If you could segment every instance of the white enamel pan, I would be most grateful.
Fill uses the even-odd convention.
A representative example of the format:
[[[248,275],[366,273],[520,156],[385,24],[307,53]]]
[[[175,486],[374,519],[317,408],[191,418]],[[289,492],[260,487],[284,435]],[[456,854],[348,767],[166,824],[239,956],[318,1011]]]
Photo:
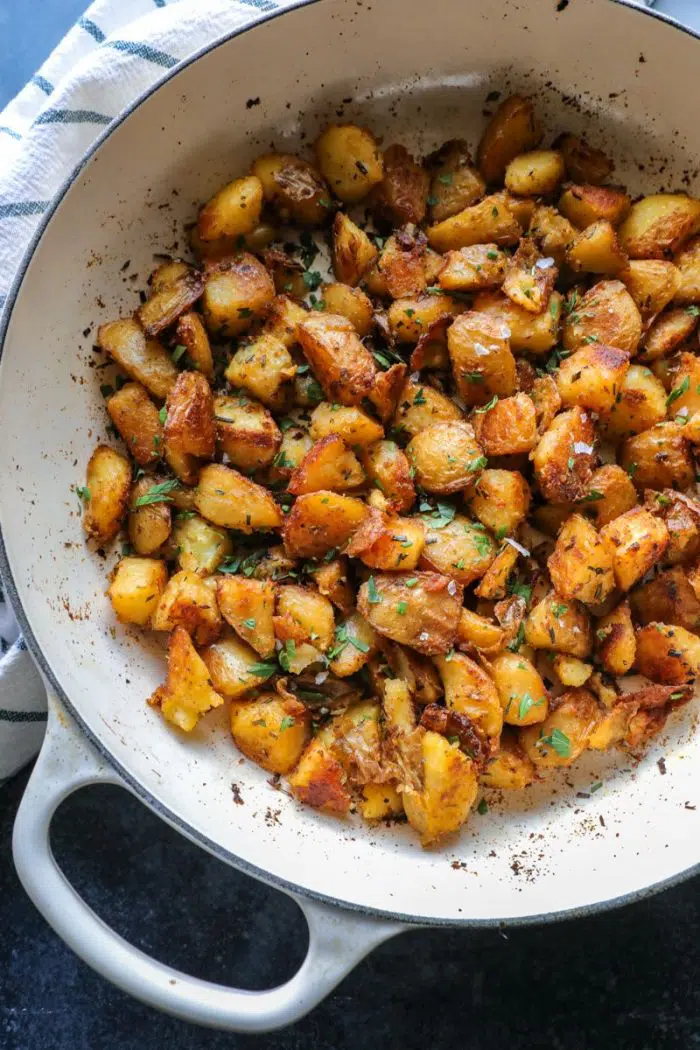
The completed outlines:
[[[584,134],[617,158],[617,176],[635,190],[695,188],[700,145],[696,92],[700,45],[691,32],[627,4],[601,0],[320,0],[262,18],[254,27],[219,41],[165,79],[113,126],[60,194],[27,255],[6,309],[0,370],[2,571],[26,638],[46,680],[51,704],[47,738],[17,816],[14,844],[16,867],[31,898],[53,927],[90,965],[132,995],[190,1021],[241,1031],[264,1031],[293,1022],[319,1002],[370,949],[412,924],[495,925],[541,922],[600,910],[650,893],[691,874],[700,862],[700,737],[693,732],[694,710],[686,709],[639,765],[620,755],[591,756],[561,777],[475,814],[459,838],[440,850],[423,851],[405,827],[377,828],[323,817],[273,789],[265,773],[238,755],[225,729],[225,716],[208,718],[188,739],[174,731],[143,702],[163,675],[162,655],[116,629],[104,592],[106,564],[85,549],[73,485],[80,484],[89,452],[104,435],[106,419],[92,345],[96,325],[131,309],[157,252],[172,251],[198,204],[272,142],[291,151],[309,141],[327,119],[354,119],[423,153],[455,135],[476,143],[496,91],[532,94],[551,136],[565,129]],[[80,899],[54,863],[48,829],[56,805],[76,788],[98,780],[120,784],[214,856],[294,896],[311,927],[309,954],[296,976],[280,988],[254,993],[210,984],[169,969],[120,939]],[[232,782],[244,804],[233,804]]]

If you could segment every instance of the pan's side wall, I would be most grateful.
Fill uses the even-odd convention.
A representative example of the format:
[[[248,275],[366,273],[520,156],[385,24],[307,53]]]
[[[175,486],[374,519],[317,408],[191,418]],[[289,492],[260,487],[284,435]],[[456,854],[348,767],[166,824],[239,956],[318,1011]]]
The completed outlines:
[[[182,223],[192,218],[199,201],[271,144],[305,145],[325,119],[357,119],[422,151],[455,134],[477,143],[488,92],[518,89],[535,95],[549,132],[585,130],[619,157],[618,174],[636,189],[684,186],[696,176],[689,158],[700,154],[692,92],[699,50],[698,41],[606,0],[579,0],[557,15],[554,3],[445,0],[427,5],[414,0],[385,0],[372,6],[343,0],[326,0],[271,21],[218,48],[168,82],[113,133],[67,194],[39,245],[13,309],[0,369],[0,412],[4,433],[0,462],[1,524],[19,598],[48,664],[83,722],[150,797],[214,849],[316,893],[360,906],[441,921],[498,920],[583,907],[672,876],[697,861],[698,813],[684,806],[695,802],[697,745],[688,718],[675,725],[664,748],[669,775],[660,778],[654,753],[634,772],[619,758],[592,758],[564,782],[546,786],[474,818],[458,842],[438,853],[423,852],[404,830],[342,825],[300,809],[232,749],[221,712],[186,740],[169,729],[143,702],[163,674],[158,641],[147,648],[114,625],[104,594],[106,565],[84,548],[74,485],[80,483],[90,450],[105,433],[100,357],[91,350],[97,324],[132,309],[155,252],[183,252]],[[575,795],[601,779],[606,786],[584,802]],[[233,805],[232,781],[244,803]]]

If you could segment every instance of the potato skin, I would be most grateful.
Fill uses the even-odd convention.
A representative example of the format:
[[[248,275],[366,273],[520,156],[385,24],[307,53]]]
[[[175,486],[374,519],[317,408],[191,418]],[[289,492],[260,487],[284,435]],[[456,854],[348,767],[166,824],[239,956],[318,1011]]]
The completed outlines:
[[[511,160],[539,143],[541,132],[530,100],[514,94],[502,102],[486,128],[479,145],[477,156],[477,164],[486,182],[493,183],[502,179]]]
[[[208,336],[202,320],[199,314],[192,311],[188,311],[180,316],[178,320],[175,335],[178,345],[184,345],[188,356],[197,370],[211,383],[214,377],[214,369],[212,352]]]
[[[214,418],[214,405],[211,389],[205,377],[199,373],[186,371],[180,374],[169,394],[166,403],[166,418],[164,426],[164,439],[166,458],[173,452],[180,457],[192,456],[201,459],[213,459],[216,449],[216,434]]]
[[[663,555],[669,542],[669,535],[666,526],[643,507],[636,507],[606,524],[601,530],[600,535],[610,540],[615,548],[614,561],[613,565],[617,586],[623,591],[627,591],[658,562]]]
[[[696,633],[700,632],[700,603],[684,569],[679,566],[674,566],[633,590],[630,594],[629,602],[636,620],[643,625],[656,622],[683,627],[687,630]]]
[[[204,205],[199,214],[197,228],[200,239],[204,241],[212,241],[224,236],[235,237],[252,232],[258,224],[263,200],[263,187],[260,181],[254,174],[235,180],[224,187]]]
[[[352,286],[357,285],[377,259],[378,249],[365,232],[342,212],[337,212],[333,224],[333,235],[332,254],[333,270],[337,280]]]
[[[379,219],[391,222],[394,227],[408,223],[420,224],[427,214],[427,199],[430,182],[429,174],[411,155],[401,144],[393,144],[386,149],[383,155],[383,179],[372,189],[369,203],[372,210]]]
[[[266,203],[270,201],[283,222],[295,222],[312,226],[322,224],[328,216],[331,203],[329,188],[317,170],[306,161],[293,155],[271,153],[257,157],[252,166],[253,175],[259,178]]]
[[[536,411],[534,403],[527,394],[520,393],[497,401],[493,407],[482,413],[476,412],[472,418],[476,438],[487,457],[498,456],[516,455],[530,452],[538,442]]]
[[[188,268],[187,272],[176,281],[168,285],[148,299],[136,310],[136,315],[147,337],[154,337],[175,322],[184,312],[188,311],[201,296],[203,289],[203,279],[200,272]]]
[[[115,613],[120,622],[146,626],[149,622],[167,582],[167,568],[163,560],[141,557],[125,557],[120,560],[115,569],[107,592],[111,601]]]
[[[274,693],[263,693],[254,700],[232,701],[230,711],[232,736],[237,747],[249,758],[266,770],[275,774],[286,774],[295,767],[310,737],[310,715],[302,703],[283,699]]]
[[[433,388],[408,379],[404,384],[399,397],[393,420],[394,427],[409,436],[414,437],[426,429],[442,422],[462,421],[462,413],[454,401]]]
[[[566,174],[562,153],[556,150],[535,150],[517,155],[508,163],[504,178],[506,188],[512,193],[522,196],[538,196],[553,193]]]
[[[497,549],[494,542],[481,524],[473,522],[458,513],[450,523],[439,529],[427,529],[421,560],[421,567],[435,571],[451,577],[459,583],[465,586],[482,577],[495,557]]]
[[[171,509],[167,501],[137,506],[137,501],[151,490],[155,480],[151,477],[145,476],[135,483],[131,492],[128,525],[129,540],[136,554],[145,556],[153,554],[167,541],[171,531]]]
[[[374,586],[363,582],[358,594],[358,610],[378,633],[427,655],[446,653],[452,648],[456,639],[464,588],[448,577],[432,572],[378,574],[373,577]],[[419,581],[408,588],[406,580]],[[380,600],[373,600],[374,594]]]
[[[657,489],[670,488],[687,489],[695,480],[694,463],[690,444],[683,435],[683,428],[674,422],[664,422],[626,440],[620,450],[620,465],[632,475],[634,484],[638,489],[653,488]]]
[[[406,456],[415,469],[416,483],[430,493],[447,494],[472,488],[486,464],[482,449],[475,437],[473,427],[468,423],[455,421],[435,424],[412,438],[406,449]]]
[[[621,246],[632,259],[661,259],[668,258],[681,248],[684,242],[700,228],[700,202],[683,194],[654,194],[643,198],[632,206],[619,231]]]
[[[669,356],[672,352],[689,338],[697,324],[697,317],[690,313],[686,309],[677,307],[666,310],[653,320],[643,339],[643,346],[639,355],[640,360],[646,362]]]
[[[250,253],[243,253],[208,266],[205,272],[205,282],[202,305],[206,327],[211,334],[225,338],[234,337],[248,330],[255,319],[261,317],[275,296],[275,287],[271,277],[263,265]]]
[[[162,447],[163,428],[159,416],[158,410],[151,400],[146,390],[140,383],[129,382],[107,399],[106,406],[110,417],[137,463],[142,466],[152,465],[160,459]]]
[[[672,685],[692,682],[700,672],[700,638],[682,627],[653,622],[641,628],[637,633],[636,670],[651,681]]]
[[[320,170],[336,197],[347,203],[355,203],[367,195],[374,185],[382,181],[384,173],[383,159],[376,142],[370,132],[353,124],[340,125],[329,125],[315,143],[316,156]]]
[[[505,398],[516,392],[516,361],[510,349],[506,325],[491,317],[470,310],[456,318],[447,330],[447,343],[454,380],[462,400],[468,405],[483,405],[490,401],[494,393]]]
[[[118,452],[106,445],[98,445],[93,452],[87,465],[83,520],[83,528],[88,536],[101,544],[109,543],[117,533],[127,509],[132,473],[128,460]]]
[[[282,443],[282,435],[270,412],[262,405],[243,394],[234,395],[216,394],[213,403],[217,442],[231,464],[242,471],[249,472],[269,465],[278,453]]]
[[[693,237],[676,256],[674,260],[678,279],[677,285],[674,290],[673,298],[674,302],[684,305],[693,304],[700,302],[700,237]]]
[[[539,771],[571,765],[587,746],[589,738],[599,717],[598,707],[592,694],[586,688],[566,691],[558,699],[557,706],[541,724],[520,730],[519,741],[526,755]]]
[[[328,401],[351,406],[360,404],[364,397],[369,396],[375,383],[376,369],[373,358],[363,345],[350,321],[341,315],[322,314],[318,313],[302,322],[298,327],[299,340],[305,355],[318,379]]]
[[[562,154],[569,178],[576,183],[585,183],[593,185],[600,185],[613,172],[614,164],[603,152],[592,147],[583,139],[571,134],[564,134],[558,137],[555,144]]]
[[[562,402],[566,407],[578,406],[602,414],[608,412],[613,408],[620,386],[629,366],[629,356],[625,351],[598,343],[594,343],[583,347],[561,362],[556,380],[559,394]]]
[[[586,495],[593,472],[593,448],[595,436],[591,417],[584,410],[577,406],[556,416],[551,425],[542,436],[531,457],[539,486],[545,499],[553,503],[575,502]]]
[[[178,376],[178,371],[164,347],[156,340],[148,339],[137,321],[132,318],[127,318],[102,325],[98,330],[97,343],[131,379],[141,384],[157,398],[165,399]]]
[[[585,293],[569,312],[564,321],[562,340],[565,349],[571,352],[578,350],[593,341],[625,351],[632,355],[636,352],[642,333],[641,317],[634,300],[620,280],[601,280]]]

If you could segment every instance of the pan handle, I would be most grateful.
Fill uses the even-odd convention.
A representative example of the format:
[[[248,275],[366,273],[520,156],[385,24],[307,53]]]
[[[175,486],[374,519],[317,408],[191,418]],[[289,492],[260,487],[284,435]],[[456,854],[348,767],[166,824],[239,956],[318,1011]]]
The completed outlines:
[[[46,738],[18,810],[13,835],[14,860],[20,878],[33,903],[58,934],[88,965],[133,997],[187,1021],[225,1030],[255,1033],[271,1031],[296,1022],[328,995],[365,955],[381,943],[408,928],[400,923],[372,918],[289,894],[301,907],[309,927],[309,949],[300,969],[287,983],[265,991],[247,991],[200,980],[162,964],[130,944],[108,927],[77,894],[55,862],[49,838],[51,820],[57,807],[72,792],[91,783],[110,783],[126,787],[116,771],[102,759],[53,695],[49,691],[49,718]]]

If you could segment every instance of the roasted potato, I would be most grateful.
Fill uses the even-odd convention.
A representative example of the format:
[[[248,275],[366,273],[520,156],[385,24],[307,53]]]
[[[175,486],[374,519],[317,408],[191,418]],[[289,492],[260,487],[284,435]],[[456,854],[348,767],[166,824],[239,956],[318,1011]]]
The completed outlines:
[[[453,653],[450,657],[439,656],[434,660],[445,690],[445,700],[447,707],[469,718],[488,741],[492,750],[496,748],[503,723],[503,713],[498,691],[492,677],[477,663],[462,653]]]
[[[504,178],[506,188],[512,193],[521,196],[539,196],[553,193],[565,176],[564,158],[558,150],[539,150],[517,154],[507,165]]]
[[[625,351],[598,343],[594,343],[583,347],[561,362],[556,378],[559,395],[564,406],[569,407],[578,406],[602,414],[610,412],[614,406],[624,378],[629,366],[629,356]]]
[[[629,474],[616,464],[607,464],[597,470],[592,476],[589,490],[582,500],[586,514],[591,514],[599,528],[633,508],[637,502],[637,494]]]
[[[681,279],[679,269],[671,263],[663,260],[646,259],[644,260],[631,260],[625,269],[618,273],[619,280],[623,282],[636,304],[644,321],[647,321],[663,310],[677,295]]]
[[[358,610],[378,633],[427,655],[447,653],[456,640],[463,591],[463,587],[448,577],[433,572],[414,572],[413,574],[403,573],[381,574],[370,577],[360,588],[358,596]]]
[[[255,531],[278,528],[282,523],[282,516],[270,493],[263,487],[251,481],[235,470],[220,464],[209,464],[202,468],[194,500],[196,508],[202,516],[215,525],[233,529],[249,534]]]
[[[343,557],[336,557],[328,561],[326,557],[322,563],[311,571],[312,578],[319,592],[326,597],[347,616],[353,611],[355,604],[355,595],[349,580],[347,559]]]
[[[661,559],[669,543],[669,534],[665,524],[643,507],[635,507],[604,525],[599,534],[613,543],[615,550],[613,566],[617,586],[623,591],[627,591]]]
[[[117,618],[123,623],[144,626],[148,625],[160,597],[166,585],[168,577],[167,568],[162,560],[143,557],[124,557],[117,563],[107,591]]]
[[[176,625],[169,639],[167,679],[165,685],[159,687],[149,699],[151,705],[159,708],[166,719],[188,733],[194,729],[201,715],[223,703],[223,697],[213,689],[207,666],[197,653],[186,630]]]
[[[449,140],[426,160],[432,175],[430,186],[430,214],[432,222],[437,223],[456,214],[475,202],[484,195],[486,187],[483,179],[471,160],[468,144],[462,140]]]
[[[183,627],[193,638],[197,645],[206,645],[216,640],[221,630],[222,622],[217,606],[215,593],[196,572],[179,571],[172,576],[160,596],[151,618],[151,628],[156,631],[171,631],[178,627]]]
[[[198,236],[203,241],[213,241],[225,236],[235,238],[252,232],[259,223],[263,200],[263,186],[259,178],[255,174],[235,180],[224,187],[201,209],[198,219]]]
[[[397,513],[408,510],[415,500],[415,488],[409,462],[403,451],[393,441],[379,441],[362,451],[361,460],[368,480],[374,487],[368,497],[368,502],[379,509]]]
[[[347,203],[355,203],[367,195],[374,185],[381,182],[384,175],[383,159],[375,140],[369,131],[354,124],[329,125],[316,142],[315,148],[319,169],[336,197]]]
[[[426,536],[425,527],[421,519],[404,517],[389,518],[376,509],[372,509],[362,524],[352,537],[346,549],[348,555],[359,558],[367,566],[385,571],[399,570],[406,571],[413,569],[417,566],[424,548]]]
[[[454,316],[462,312],[462,306],[447,294],[420,294],[394,300],[389,308],[387,315],[390,329],[395,340],[400,343],[416,344],[431,327],[446,315]]]
[[[372,189],[369,203],[372,210],[379,220],[389,222],[396,227],[408,223],[421,223],[426,215],[430,177],[428,173],[401,144],[392,144],[383,153],[383,178]]]
[[[683,305],[694,304],[700,302],[700,238],[695,237],[688,241],[675,258],[675,268],[678,276],[678,280],[673,295],[673,301]]]
[[[434,225],[428,227],[426,232],[430,246],[438,252],[443,253],[473,245],[491,243],[501,246],[511,245],[517,243],[522,231],[517,219],[501,195],[493,194]]]
[[[342,212],[337,212],[333,224],[333,237],[332,254],[333,270],[337,280],[351,286],[357,285],[377,259],[378,249],[365,232]]]
[[[285,403],[290,387],[290,382],[297,372],[297,368],[287,348],[276,336],[262,331],[253,342],[240,346],[231,359],[225,371],[226,380],[234,387],[240,387],[247,391],[269,408],[279,410]]]
[[[393,419],[394,429],[412,438],[420,434],[424,430],[441,422],[461,421],[463,417],[459,407],[452,400],[431,387],[409,379],[405,383],[399,397],[396,411]]]
[[[622,190],[606,186],[582,185],[574,184],[567,187],[558,202],[558,209],[572,224],[580,229],[584,229],[599,221],[606,221],[614,226],[618,225],[628,212],[631,204],[630,197]]]
[[[595,436],[590,414],[577,406],[556,416],[551,425],[545,432],[531,455],[536,477],[544,498],[553,503],[574,502],[584,498],[588,490],[593,472]]]
[[[675,307],[667,310],[660,314],[651,324],[643,339],[643,345],[639,355],[640,360],[647,362],[669,356],[689,338],[697,325],[697,316],[682,307]]]
[[[212,526],[197,514],[176,515],[171,535],[170,545],[176,552],[178,565],[181,569],[197,573],[202,576],[210,576],[215,572],[227,556],[231,554],[233,548],[231,539],[225,530]]]
[[[496,545],[484,526],[458,514],[448,523],[438,528],[431,528],[429,524],[425,536],[425,545],[422,551],[421,567],[439,572],[451,577],[466,586],[484,575],[497,553]]]
[[[329,490],[339,492],[351,491],[361,485],[366,477],[358,459],[338,434],[330,434],[314,443],[292,475],[287,487],[288,491],[296,496],[321,490]]]
[[[552,257],[544,258],[540,255],[535,243],[531,238],[522,238],[516,252],[508,261],[502,288],[503,293],[518,306],[530,313],[540,314],[547,308],[552,291],[558,275],[558,269]]]
[[[617,676],[627,674],[634,665],[636,650],[635,630],[632,623],[630,606],[628,602],[623,601],[599,620],[595,633],[596,645],[596,657],[605,672]]]
[[[550,650],[567,654],[584,659],[590,654],[592,646],[592,632],[589,616],[584,605],[575,600],[564,601],[553,591],[540,600],[530,611],[525,622],[525,639],[528,645],[536,649]]]
[[[638,489],[654,488],[659,489],[666,487],[684,489],[690,486],[696,477],[690,443],[684,437],[682,427],[675,422],[664,422],[626,440],[620,448],[620,464],[631,476]]]
[[[198,271],[188,269],[185,274],[150,297],[136,310],[136,315],[147,337],[155,337],[172,324],[183,314],[190,309],[202,295],[204,284],[202,274]]]
[[[163,430],[158,410],[151,400],[146,390],[140,383],[129,382],[107,399],[107,407],[110,417],[131,454],[140,466],[151,466],[161,458]]]
[[[538,771],[571,765],[587,746],[589,739],[599,717],[598,707],[592,694],[587,689],[576,689],[564,693],[558,699],[557,706],[542,723],[521,730],[519,738],[523,750]]]
[[[294,771],[289,775],[288,782],[293,795],[302,802],[329,814],[340,816],[347,814],[352,803],[352,798],[346,786],[346,774],[341,763],[333,752],[334,732],[333,724],[329,723],[316,734],[304,751]]]
[[[106,544],[115,538],[127,510],[132,475],[130,463],[123,455],[106,445],[98,445],[92,454],[88,463],[86,473],[86,486],[77,490],[83,502],[83,527],[87,535],[100,544]]]
[[[468,422],[451,422],[437,423],[413,437],[407,446],[406,454],[415,471],[416,482],[429,493],[445,494],[472,489],[487,462],[481,447],[475,437],[473,428]]]
[[[331,673],[340,678],[347,677],[360,671],[371,658],[377,648],[377,636],[370,624],[357,612],[353,612],[347,619],[337,625],[333,647],[328,654]]]
[[[569,178],[575,182],[599,185],[612,173],[614,166],[612,160],[606,156],[603,152],[592,147],[583,139],[571,134],[563,134],[557,138],[555,145],[562,154]]]
[[[605,432],[608,439],[615,442],[634,434],[639,434],[664,420],[666,413],[666,392],[661,383],[647,367],[641,365],[631,364],[620,381],[619,389],[612,407],[604,420]]]
[[[363,338],[369,334],[372,328],[374,315],[372,302],[362,290],[340,282],[335,282],[320,286],[325,308],[329,313],[344,316],[351,322],[358,335]]]
[[[359,446],[363,448],[373,445],[384,437],[383,428],[368,414],[356,406],[345,406],[323,402],[314,409],[311,416],[310,433],[315,442],[332,435],[340,436],[348,446],[354,447]]]
[[[516,735],[512,731],[504,732],[500,741],[500,746],[496,754],[489,758],[485,767],[481,774],[480,781],[483,787],[501,790],[522,790],[535,780],[536,774],[534,765],[519,746]]]
[[[517,548],[506,542],[492,561],[475,590],[477,596],[484,599],[490,599],[505,598],[510,577],[516,566],[519,554]]]
[[[195,372],[184,372],[179,375],[166,400],[166,415],[164,427],[164,453],[168,464],[185,484],[196,484],[200,459],[213,460],[216,449],[216,433],[214,417],[214,402],[210,387],[205,377]]]
[[[517,95],[513,95],[504,100],[499,106],[487,127],[479,144],[477,159],[478,166],[486,182],[491,183],[500,181],[504,176],[509,163],[520,154],[538,145],[541,137],[541,130],[535,115],[531,100]]]
[[[208,670],[213,685],[217,692],[229,699],[234,700],[260,687],[274,671],[275,665],[260,663],[257,652],[228,630],[219,640],[201,650],[201,657]]]
[[[592,524],[579,514],[573,514],[559,531],[554,551],[548,560],[548,569],[553,586],[559,595],[566,600],[577,600],[587,605],[599,605],[604,603],[615,587],[613,564],[615,548],[609,536],[598,533]]]
[[[179,350],[183,347],[194,367],[210,382],[214,379],[214,367],[212,351],[206,329],[199,314],[189,310],[180,316],[177,323],[175,334]]]
[[[402,793],[404,808],[410,824],[420,834],[422,846],[428,846],[458,829],[466,820],[476,800],[478,783],[475,763],[459,749],[438,733],[427,731],[421,739],[421,754],[422,782],[420,790],[408,789]]]
[[[591,343],[599,343],[625,351],[632,355],[636,352],[642,333],[641,315],[631,295],[620,280],[601,280],[580,297],[574,292],[567,301],[567,312],[563,326],[562,341],[566,351],[573,352]]]
[[[332,402],[351,406],[360,404],[364,397],[369,396],[375,383],[376,369],[372,356],[361,342],[351,322],[341,315],[317,313],[299,325],[299,338],[302,349],[328,400]]]
[[[129,377],[143,386],[157,398],[165,399],[178,377],[178,371],[164,347],[156,339],[148,339],[138,322],[131,317],[102,325],[98,330],[97,343],[102,350],[106,352]]]
[[[540,205],[535,209],[530,223],[529,232],[538,244],[545,257],[551,257],[559,264],[564,262],[567,249],[577,235],[576,228],[562,215],[553,207]]]
[[[326,221],[332,206],[329,188],[319,172],[308,162],[293,155],[270,153],[257,157],[252,166],[253,175],[259,179],[265,202],[271,204],[284,223],[298,222],[304,225],[319,225]]]
[[[517,726],[522,726],[544,721],[549,713],[549,697],[543,681],[533,664],[521,654],[505,651],[495,656],[490,663],[490,668],[503,710],[503,717],[506,724]]]
[[[468,405],[485,405],[495,395],[507,397],[515,392],[517,383],[515,361],[510,349],[506,325],[502,322],[477,312],[469,311],[456,318],[447,331],[447,343],[454,379],[461,398]]]
[[[369,512],[368,507],[360,499],[327,491],[322,491],[299,496],[284,522],[283,531],[285,549],[289,555],[308,558],[322,558],[331,550],[343,548],[351,536],[362,523]]]
[[[550,297],[548,309],[539,314],[533,314],[514,303],[505,296],[491,292],[486,292],[478,294],[472,306],[477,313],[489,315],[492,319],[504,326],[504,330],[509,330],[510,349],[514,352],[523,351],[535,354],[544,354],[556,345],[559,336],[562,298],[558,292],[553,292]]]
[[[154,485],[154,477],[144,476],[135,483],[131,492],[128,522],[129,541],[135,553],[144,556],[154,554],[165,544],[171,533],[171,518],[170,497],[168,491],[163,491],[163,482],[159,491],[158,485]]]
[[[662,259],[670,257],[681,248],[688,238],[700,230],[700,202],[683,194],[656,194],[644,197],[633,205],[619,230],[620,244],[631,259]]]
[[[502,285],[505,276],[507,256],[496,244],[479,244],[447,252],[444,258],[444,262],[438,276],[438,284],[447,292],[472,292]]]
[[[634,618],[643,625],[658,622],[682,627],[694,633],[700,633],[700,603],[684,569],[679,566],[673,566],[636,588],[630,594],[629,601]]]
[[[527,481],[516,471],[493,469],[486,469],[481,475],[474,489],[467,498],[470,510],[479,521],[498,536],[511,535],[526,517],[530,506],[531,494]]]
[[[700,672],[700,638],[683,627],[658,623],[651,623],[638,630],[636,638],[636,670],[651,681],[672,685],[692,682]]]
[[[207,329],[213,335],[223,338],[235,337],[247,331],[255,320],[261,317],[275,296],[275,287],[271,277],[261,262],[247,252],[214,263],[205,273],[205,281],[202,299],[202,308]]]
[[[253,700],[233,701],[230,708],[232,738],[239,750],[269,772],[280,774],[289,773],[297,764],[310,737],[310,714],[302,703],[291,699],[285,699],[273,692],[261,694]]]
[[[592,223],[580,232],[568,246],[565,259],[574,272],[585,272],[610,276],[619,274],[627,265],[629,260],[620,247],[614,227],[607,219],[601,219]]]
[[[216,394],[213,403],[217,442],[231,465],[245,472],[251,472],[269,465],[279,452],[282,442],[282,435],[270,412],[261,404],[240,392],[234,395]]]
[[[536,411],[533,401],[527,394],[519,393],[501,400],[496,396],[492,405],[484,405],[481,409],[477,409],[472,417],[476,439],[487,457],[516,455],[530,452],[538,442]]]

